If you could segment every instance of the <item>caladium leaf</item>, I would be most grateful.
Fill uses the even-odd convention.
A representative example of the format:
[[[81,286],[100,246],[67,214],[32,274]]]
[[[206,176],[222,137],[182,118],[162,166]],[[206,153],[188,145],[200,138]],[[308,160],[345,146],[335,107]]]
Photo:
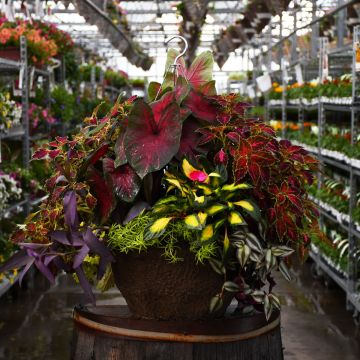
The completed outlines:
[[[161,84],[157,82],[150,82],[148,88],[148,93],[149,101],[151,102],[155,100],[157,95],[160,94],[161,90]]]
[[[168,98],[164,98],[159,101],[152,104],[152,108],[140,99],[135,102],[129,118],[129,122],[125,138],[125,150],[126,156],[130,164],[137,174],[142,178],[149,173],[163,168],[173,157],[178,152],[180,141],[182,126],[179,113],[179,106],[173,101]]]
[[[97,199],[97,206],[99,211],[100,219],[101,223],[104,223],[109,217],[111,213],[114,208],[114,200],[112,191],[109,185],[101,175],[96,169],[92,167],[89,171],[89,181],[91,189]]]
[[[115,144],[114,151],[116,156],[115,161],[115,167],[117,167],[123,165],[127,163],[127,159],[126,157],[124,143],[125,135],[125,131],[122,131],[119,136]]]
[[[96,151],[92,153],[86,161],[87,164],[94,164],[105,155],[108,150],[110,145],[109,143],[104,143],[106,144],[102,144]]]
[[[216,81],[214,80],[210,81],[209,81],[200,86],[199,87],[199,92],[207,96],[214,96],[217,94],[215,85],[216,83]]]
[[[215,123],[217,119],[217,109],[210,100],[205,97],[200,93],[193,90],[192,89],[184,102],[184,106],[190,109],[195,117],[201,120],[206,121],[210,123]]]
[[[132,202],[137,195],[141,187],[141,180],[134,170],[128,164],[115,168],[114,161],[108,157],[103,160],[103,166],[104,172],[111,179],[111,183],[113,187],[115,194],[120,197],[123,201],[128,202]]]
[[[183,125],[182,133],[179,150],[176,156],[179,160],[184,157],[192,159],[202,151],[199,148],[199,144],[201,137],[201,135],[195,131],[201,126],[194,118],[192,118],[185,121]]]
[[[206,84],[212,81],[212,76],[214,61],[211,51],[205,51],[196,57],[188,69],[186,68],[185,63],[183,58],[178,59],[178,72],[179,76],[183,76],[195,89],[199,89]],[[179,54],[178,50],[173,49],[169,49],[167,55],[166,72],[173,63],[175,59]],[[169,86],[173,86],[173,73],[168,73],[163,84],[163,87]]]

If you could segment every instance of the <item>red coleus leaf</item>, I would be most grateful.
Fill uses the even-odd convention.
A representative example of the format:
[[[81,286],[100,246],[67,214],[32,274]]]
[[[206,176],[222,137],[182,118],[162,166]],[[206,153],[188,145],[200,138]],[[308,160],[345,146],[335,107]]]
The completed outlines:
[[[105,158],[103,161],[103,166],[104,172],[110,179],[116,195],[120,197],[123,201],[130,202],[134,201],[141,187],[141,180],[134,170],[127,164],[116,168],[113,160],[109,158]]]
[[[49,151],[49,150],[41,148],[42,149],[38,149],[33,155],[32,159],[35,160],[43,159],[44,158],[48,155]]]
[[[97,200],[97,204],[101,223],[106,222],[110,215],[114,207],[114,199],[111,187],[108,184],[98,171],[93,167],[91,167],[88,174],[88,177],[91,190]]]
[[[230,132],[226,134],[226,137],[231,141],[236,144],[238,144],[240,140],[240,137],[238,133],[234,132]]]
[[[215,123],[217,118],[217,109],[210,100],[205,97],[201,94],[193,90],[192,89],[184,102],[184,106],[190,109],[195,117],[201,120],[203,120],[211,123]]]
[[[223,165],[227,166],[228,162],[228,156],[222,148],[215,156],[214,159],[215,164],[219,165]]]
[[[126,157],[128,161],[137,174],[142,178],[147,174],[154,171],[159,170],[167,164],[177,152],[179,148],[182,126],[180,118],[179,107],[174,100],[169,97],[164,97],[159,101],[154,103],[150,106],[140,99],[135,102],[129,118],[129,124],[126,132],[124,141]]]

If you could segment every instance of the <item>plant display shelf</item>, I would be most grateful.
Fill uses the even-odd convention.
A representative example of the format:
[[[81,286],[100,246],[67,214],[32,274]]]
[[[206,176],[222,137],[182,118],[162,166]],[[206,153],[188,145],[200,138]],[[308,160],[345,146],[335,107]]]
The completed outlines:
[[[347,296],[347,301],[353,306],[354,310],[354,314],[358,317],[360,312],[360,297],[359,293],[351,292],[348,291],[347,279],[340,277],[322,258],[320,250],[316,254],[312,249],[309,253],[310,257],[319,268],[341,288],[346,292]]]
[[[355,144],[359,133],[360,103],[358,96],[360,88],[360,78],[359,65],[356,61],[355,47],[360,39],[360,26],[358,25],[352,28],[353,44],[345,44],[346,22],[337,22],[338,39],[336,48],[329,50],[328,39],[319,37],[320,22],[323,18],[318,19],[314,17],[312,22],[303,28],[311,30],[311,49],[306,57],[299,58],[297,51],[297,28],[290,36],[283,37],[275,44],[269,44],[268,50],[256,56],[254,63],[260,64],[257,68],[266,68],[272,79],[280,84],[283,90],[281,100],[270,101],[268,95],[265,95],[265,112],[267,121],[271,119],[270,114],[276,112],[281,114],[282,131],[281,137],[287,139],[286,128],[288,116],[296,117],[301,131],[303,130],[304,119],[309,116],[311,112],[317,114],[318,138],[317,146],[303,146],[316,156],[320,163],[320,170],[329,167],[332,171],[341,173],[348,178],[348,183],[350,187],[349,206],[349,212],[340,216],[336,209],[332,210],[327,204],[318,201],[321,225],[326,218],[335,227],[341,228],[348,236],[349,243],[348,268],[349,278],[340,281],[337,275],[321,260],[322,256],[320,248],[319,254],[311,256],[318,267],[322,269],[345,291],[347,300],[347,308],[354,311],[355,317],[359,316],[360,306],[360,294],[356,286],[358,280],[356,259],[351,255],[360,248],[360,231],[352,216],[353,211],[356,205],[356,197],[360,183],[360,162],[347,156],[339,151],[331,151],[323,148],[322,143],[326,123],[330,114],[336,113],[348,115],[342,119],[342,123],[351,129],[351,144]],[[330,98],[319,97],[310,101],[305,99],[287,100],[286,89],[290,78],[289,74],[298,79],[299,66],[305,82],[318,77],[322,82],[329,75],[339,77],[344,74],[344,68],[348,72],[352,71],[352,86],[353,92],[351,100],[343,100],[338,103],[332,102]],[[292,40],[293,48],[288,62],[275,59],[271,56],[277,47],[281,54],[284,40]],[[340,19],[346,6],[354,4],[356,2],[348,2],[344,4],[339,3],[339,7],[325,17],[337,15]],[[277,61],[281,71],[271,71],[270,64]],[[318,179],[319,187],[323,182],[323,172],[319,170]],[[300,143],[296,145],[305,145]]]

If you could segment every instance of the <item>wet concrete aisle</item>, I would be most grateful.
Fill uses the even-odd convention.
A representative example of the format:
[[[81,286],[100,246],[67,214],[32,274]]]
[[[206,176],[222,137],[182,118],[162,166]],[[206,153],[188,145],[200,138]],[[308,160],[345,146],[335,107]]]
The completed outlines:
[[[355,326],[350,313],[345,311],[345,300],[343,292],[335,286],[327,289],[319,282],[312,279],[310,272],[310,265],[307,264],[292,283],[288,283],[279,278],[277,291],[280,295],[283,304],[282,313],[282,333],[286,360],[345,360],[360,359],[360,331]],[[65,360],[69,359],[72,331],[71,311],[74,305],[84,300],[79,288],[72,285],[72,280],[65,277],[60,278],[56,286],[49,289],[45,281],[39,275],[36,279],[36,286],[29,285],[29,289],[16,291],[0,299],[0,360]],[[117,304],[124,299],[120,298],[117,290],[98,295],[98,304]]]

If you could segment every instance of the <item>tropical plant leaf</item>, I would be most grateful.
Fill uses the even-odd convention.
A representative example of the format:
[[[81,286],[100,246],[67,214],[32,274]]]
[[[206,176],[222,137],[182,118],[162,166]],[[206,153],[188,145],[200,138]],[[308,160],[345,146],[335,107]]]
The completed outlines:
[[[224,275],[226,271],[224,266],[222,262],[216,259],[212,258],[208,259],[209,263],[215,272],[221,275]]]
[[[223,301],[220,295],[221,294],[218,294],[211,299],[210,304],[210,313],[217,312],[223,305]]]
[[[141,186],[141,180],[134,170],[128,164],[115,168],[114,161],[106,157],[103,161],[103,169],[105,174],[111,179],[111,183],[113,187],[115,194],[120,197],[123,201],[128,202],[132,202],[135,198],[140,190]]]
[[[246,223],[243,217],[239,213],[235,211],[231,211],[228,217],[228,221],[232,227],[233,226],[246,225]]]
[[[212,216],[219,212],[224,210],[228,207],[222,204],[215,204],[206,209],[207,214]]]
[[[137,100],[134,105],[129,117],[129,122],[124,142],[125,144],[125,151],[128,161],[138,175],[142,178],[149,173],[163,168],[173,157],[178,152],[180,141],[182,126],[180,119],[178,105],[169,97],[163,98],[161,100],[152,104],[152,108],[142,100]]]
[[[226,281],[223,286],[226,291],[231,292],[239,292],[240,290],[239,285],[234,282],[230,281]]]
[[[148,94],[149,100],[150,102],[154,101],[157,95],[161,93],[161,84],[157,82],[150,82],[148,88]]]
[[[194,116],[198,119],[203,120],[210,123],[215,123],[217,118],[217,112],[218,114],[217,108],[213,105],[211,101],[201,94],[191,89],[189,94],[183,103],[185,107],[189,108]]]
[[[208,224],[202,231],[202,232],[200,236],[200,241],[207,241],[212,239],[214,235],[214,228],[212,224]]]
[[[273,246],[271,249],[271,251],[274,256],[281,257],[286,257],[294,253],[294,251],[293,249],[283,245],[278,245],[280,246]]]
[[[224,185],[221,189],[223,191],[234,191],[242,189],[249,189],[252,187],[248,184],[244,183],[237,184],[233,183],[232,184],[228,184]]]
[[[284,261],[280,261],[279,265],[279,269],[281,273],[284,277],[286,280],[291,281],[292,278],[289,270],[287,266]]]
[[[173,218],[174,217],[163,217],[165,218],[161,218],[157,219],[148,225],[145,231],[145,237],[144,235],[145,240],[150,240],[154,238],[156,238],[160,236],[165,232],[166,228],[169,223]]]
[[[195,229],[199,230],[202,229],[202,225],[199,218],[197,214],[192,214],[190,215],[189,215],[184,218],[184,222],[189,229]]]
[[[241,245],[243,246],[238,246],[236,252],[239,263],[240,263],[241,267],[244,267],[251,253],[251,251],[250,247],[245,244]]]
[[[253,201],[249,200],[242,200],[232,203],[234,204],[241,207],[247,211],[255,220],[259,220],[260,216],[260,211],[258,207]]]
[[[114,208],[114,201],[112,189],[98,171],[94,167],[90,167],[88,172],[89,176],[88,176],[91,189],[97,200],[97,204],[98,212],[100,216],[101,223],[104,223],[109,217],[111,213]]]

